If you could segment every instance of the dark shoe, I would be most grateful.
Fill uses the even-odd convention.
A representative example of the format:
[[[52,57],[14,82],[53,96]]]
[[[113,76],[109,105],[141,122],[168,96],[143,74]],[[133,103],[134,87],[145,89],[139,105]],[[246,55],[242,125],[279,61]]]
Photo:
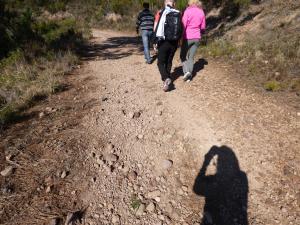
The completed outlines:
[[[146,62],[148,64],[152,64],[153,60],[153,57],[151,57],[149,61],[148,59]]]
[[[169,91],[170,87],[170,86],[172,82],[170,78],[168,78],[164,81],[163,85],[163,89],[165,92]]]

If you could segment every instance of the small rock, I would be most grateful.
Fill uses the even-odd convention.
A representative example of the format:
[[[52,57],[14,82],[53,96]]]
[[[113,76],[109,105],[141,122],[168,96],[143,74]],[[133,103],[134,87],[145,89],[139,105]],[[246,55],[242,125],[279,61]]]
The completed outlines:
[[[45,192],[48,193],[50,193],[52,191],[53,187],[52,185],[47,187]]]
[[[123,173],[125,173],[125,174],[129,172],[129,167],[128,166],[124,166],[122,169]]]
[[[108,144],[107,145],[105,149],[109,151],[112,151],[114,149],[114,145],[110,143]]]
[[[153,212],[154,212],[155,208],[155,204],[151,202],[151,203],[148,204],[146,208],[146,211],[150,213]]]
[[[158,219],[162,221],[166,220],[165,219],[164,215],[158,215]]]
[[[185,192],[189,191],[188,190],[188,187],[186,186],[182,186],[182,190]]]
[[[151,199],[155,199],[155,198],[160,196],[160,194],[161,194],[159,190],[155,190],[155,191],[150,192],[147,194],[147,198]]]
[[[114,154],[106,154],[105,156],[104,154],[104,159],[105,161],[113,163],[117,161],[118,160],[118,156]]]
[[[129,112],[128,114],[129,118],[133,119],[134,117],[134,113],[133,112]]]
[[[53,176],[49,176],[45,178],[45,182],[48,186],[49,185],[53,184],[53,180],[54,182]]]
[[[118,215],[113,215],[112,218],[112,223],[115,224],[120,223],[120,216]]]
[[[171,224],[171,219],[168,217],[165,218],[165,223],[167,224]]]
[[[95,183],[97,180],[96,176],[95,178],[94,176],[92,179],[92,183],[93,181]]]
[[[162,168],[166,170],[170,169],[173,165],[173,161],[171,160],[163,160],[162,163]]]
[[[154,199],[158,204],[161,200],[160,197],[155,197]]]
[[[108,98],[106,97],[102,97],[101,100],[103,102],[108,101]]]
[[[133,118],[137,119],[138,118],[141,116],[141,112],[135,112],[133,116]]]
[[[55,112],[55,109],[51,107],[46,107],[45,110],[49,113],[53,112],[54,110]]]
[[[99,219],[100,217],[100,215],[98,214],[94,214],[94,216],[93,216],[95,219]]]
[[[12,175],[14,171],[14,167],[10,166],[9,166],[6,168],[2,171],[1,170],[1,174],[4,178],[5,177]]]
[[[143,139],[145,137],[141,134],[140,134],[136,137],[139,139]]]
[[[171,214],[171,218],[175,220],[178,220],[180,217],[176,211],[173,211]]]
[[[114,208],[113,204],[109,203],[111,204],[108,204],[107,208],[110,210],[113,210]]]
[[[39,117],[40,119],[44,117],[45,115],[45,113],[44,112],[40,112],[39,115]]]
[[[62,172],[60,177],[63,179],[66,177],[67,177],[68,173],[67,171],[64,171]]]
[[[103,160],[99,159],[98,160],[97,158],[96,163],[101,166],[105,164]]]
[[[127,178],[131,181],[133,181],[137,179],[137,172],[133,171],[132,171],[128,173]]]
[[[136,216],[142,216],[144,214],[146,206],[145,208],[145,204],[140,204],[140,205],[137,211],[136,212]]]
[[[298,112],[297,115],[298,116],[300,117],[300,112]]]
[[[14,156],[11,154],[10,154],[5,157],[6,159],[6,161],[10,162],[13,158]]]
[[[178,195],[182,196],[183,194],[184,196],[184,193],[182,189],[179,189],[178,191]]]

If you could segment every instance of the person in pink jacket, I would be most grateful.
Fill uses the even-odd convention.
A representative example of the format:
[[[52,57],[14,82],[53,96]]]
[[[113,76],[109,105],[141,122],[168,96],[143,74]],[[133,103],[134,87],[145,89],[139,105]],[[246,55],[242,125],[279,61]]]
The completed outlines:
[[[183,28],[184,26],[183,41],[180,56],[182,63],[184,75],[183,78],[186,82],[191,80],[194,66],[194,57],[199,46],[200,42],[201,36],[205,30],[206,26],[206,20],[204,12],[202,8],[202,3],[198,0],[189,0],[188,6],[184,13],[182,18]]]

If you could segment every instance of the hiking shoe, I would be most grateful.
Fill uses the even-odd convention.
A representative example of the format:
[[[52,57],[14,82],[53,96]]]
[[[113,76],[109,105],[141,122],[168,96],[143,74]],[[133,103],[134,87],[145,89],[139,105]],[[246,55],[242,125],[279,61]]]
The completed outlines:
[[[169,91],[170,86],[171,82],[171,80],[172,79],[168,78],[164,81],[163,88],[163,89],[165,92]]]
[[[185,81],[187,81],[191,79],[192,75],[190,72],[188,72],[184,74],[183,79]]]

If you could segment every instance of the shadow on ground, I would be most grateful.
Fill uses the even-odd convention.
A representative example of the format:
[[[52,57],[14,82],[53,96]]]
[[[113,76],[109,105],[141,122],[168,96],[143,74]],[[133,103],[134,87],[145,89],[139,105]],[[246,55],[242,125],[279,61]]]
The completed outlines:
[[[248,181],[246,173],[240,170],[238,159],[232,149],[226,146],[219,147],[213,146],[205,156],[205,160],[195,181],[193,189],[196,194],[205,197],[204,216],[200,225],[207,225],[211,224],[218,225],[248,225],[247,206],[248,208]],[[213,175],[207,175],[208,171],[208,167],[212,164],[217,169]]]
[[[206,59],[200,58],[196,63],[195,61],[194,68],[191,80],[195,78],[197,76],[198,72],[199,72],[204,69],[205,65],[208,65],[208,61]],[[181,66],[174,68],[174,71],[171,76],[172,76],[173,81],[175,81],[181,76],[183,76],[183,71],[182,66]]]
[[[87,61],[89,60],[100,59],[104,60],[102,59],[114,60],[124,58],[130,56],[134,54],[142,54],[143,49],[141,44],[142,42],[139,37],[136,37],[125,36],[121,37],[112,37],[107,39],[107,40],[100,44],[96,43],[82,46],[82,47],[83,48],[79,49],[79,53],[83,60]]]

